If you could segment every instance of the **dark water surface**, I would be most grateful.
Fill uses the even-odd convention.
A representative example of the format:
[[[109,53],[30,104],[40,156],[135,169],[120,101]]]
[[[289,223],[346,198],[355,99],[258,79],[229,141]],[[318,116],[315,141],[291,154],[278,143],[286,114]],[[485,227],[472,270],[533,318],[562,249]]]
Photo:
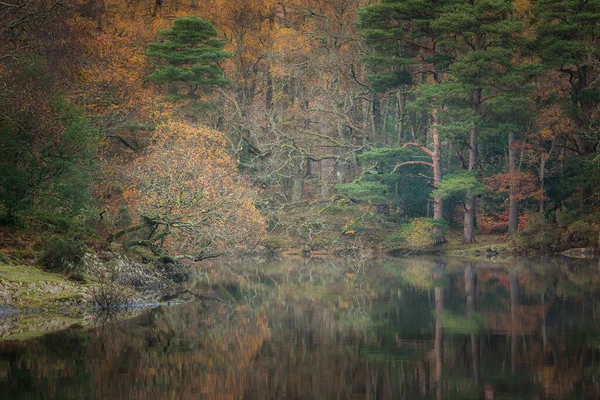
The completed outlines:
[[[276,265],[214,266],[218,271],[203,272],[187,285],[192,294],[218,297],[221,301],[198,298],[178,306],[159,306],[132,319],[102,324],[94,328],[74,327],[26,341],[0,341],[0,398],[5,399],[458,399],[600,399],[600,263],[562,259],[474,262],[446,259],[411,258],[363,265],[359,262],[342,264],[331,261],[285,261]],[[225,275],[233,283],[219,284]]]

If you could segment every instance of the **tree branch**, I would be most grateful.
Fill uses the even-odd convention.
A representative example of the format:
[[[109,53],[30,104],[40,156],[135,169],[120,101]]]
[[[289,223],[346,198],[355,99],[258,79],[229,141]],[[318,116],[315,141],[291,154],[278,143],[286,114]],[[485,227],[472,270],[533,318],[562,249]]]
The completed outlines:
[[[107,239],[109,243],[122,236],[128,233],[143,229],[145,227],[149,225],[146,223],[142,223],[140,224],[132,225],[122,229],[114,233],[109,235]]]
[[[428,162],[422,161],[408,161],[398,164],[396,164],[392,172],[390,173],[393,173],[399,168],[403,166],[412,165],[422,165],[427,166],[431,168],[433,168],[433,164]]]
[[[433,151],[429,149],[425,146],[417,143],[415,142],[408,142],[404,144],[403,147],[416,147],[418,148],[426,154],[430,156],[431,157],[433,157]]]

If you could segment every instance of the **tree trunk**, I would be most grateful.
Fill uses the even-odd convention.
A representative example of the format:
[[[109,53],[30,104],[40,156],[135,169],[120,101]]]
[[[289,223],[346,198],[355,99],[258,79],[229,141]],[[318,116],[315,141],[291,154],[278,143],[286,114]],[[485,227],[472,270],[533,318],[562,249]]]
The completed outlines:
[[[540,187],[543,191],[544,187],[545,173],[545,169],[546,159],[545,154],[541,154],[540,167],[539,177],[540,181]],[[543,213],[544,211],[544,199],[542,195],[539,200],[539,213]]]
[[[399,146],[403,140],[404,134],[404,110],[405,106],[404,101],[404,95],[401,90],[397,90],[397,98],[396,119],[398,128],[397,129],[397,136],[396,145]]]
[[[304,180],[305,176],[305,160],[300,160],[297,168],[292,177],[292,202],[297,202],[301,201],[303,193]]]
[[[432,111],[433,124],[432,129],[432,133],[434,144],[432,158],[432,164],[434,183],[434,185],[437,189],[440,185],[442,180],[440,141],[438,127],[438,110],[437,108]],[[438,220],[441,222],[443,219],[443,197],[435,195],[434,198],[434,205],[433,216],[434,220]],[[446,241],[445,240],[442,229],[438,227],[434,227],[434,244],[440,244]]]
[[[272,77],[267,66],[265,74],[266,74],[266,83],[265,104],[266,109],[269,114],[272,110],[272,104],[274,91],[273,90],[273,82]]]
[[[373,104],[372,102],[371,125],[372,139],[377,138],[380,131],[381,124],[382,120],[381,113],[381,103],[378,95],[373,91],[372,96]]]
[[[511,132],[509,135],[508,151],[509,155],[509,177],[510,181],[509,200],[509,218],[508,233],[512,235],[518,231],[518,203],[516,199],[518,188],[518,183],[516,178],[517,170],[515,140],[515,134]]]
[[[474,243],[475,241],[474,233],[475,225],[476,203],[476,198],[471,191],[467,191],[465,199],[464,227],[463,238],[464,243]],[[469,147],[469,171],[475,170],[478,160],[478,133],[479,129],[478,124],[474,121],[474,125],[470,133]],[[473,92],[472,99],[472,103],[475,110],[475,115],[479,115],[479,106],[481,99],[481,89],[477,89]]]
[[[333,173],[333,167],[334,161],[329,159],[327,160],[320,160],[322,185],[321,188],[321,198],[326,199],[331,198],[332,194],[331,186]]]

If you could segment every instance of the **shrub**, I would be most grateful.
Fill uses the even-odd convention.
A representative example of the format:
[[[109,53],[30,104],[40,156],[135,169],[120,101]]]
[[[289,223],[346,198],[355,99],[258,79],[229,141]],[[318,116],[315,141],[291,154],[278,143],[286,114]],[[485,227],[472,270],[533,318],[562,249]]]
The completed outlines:
[[[577,220],[575,213],[568,211],[564,205],[561,209],[557,209],[555,213],[556,222],[557,226],[561,229],[567,228],[571,224]]]
[[[94,288],[91,291],[92,298],[96,306],[102,310],[107,311],[113,311],[125,308],[129,304],[131,303],[134,296],[134,292],[132,288],[112,283],[106,283]]]
[[[421,248],[434,244],[434,232],[435,224],[432,219],[424,218],[416,218],[409,223],[402,226],[401,235],[408,245],[415,248]]]
[[[594,247],[597,243],[598,234],[595,230],[593,225],[585,221],[579,220],[571,223],[561,235],[561,247],[567,249],[567,248],[588,247]]]
[[[43,225],[45,229],[58,234],[65,234],[89,236],[93,233],[92,229],[86,225],[82,219],[67,216],[55,213],[42,211],[36,211],[30,215]]]
[[[544,215],[539,213],[528,213],[524,218],[527,222],[526,226],[522,232],[517,232],[513,237],[513,244],[516,250],[520,251],[532,249],[546,251],[550,249],[553,244],[554,239],[553,234],[553,229],[552,225]]]
[[[52,271],[61,272],[81,272],[83,268],[83,260],[86,250],[84,242],[76,237],[61,237],[54,234],[44,245],[45,249],[39,261],[41,265]]]
[[[9,265],[11,264],[11,261],[9,257],[2,252],[0,252],[0,264],[4,264]]]

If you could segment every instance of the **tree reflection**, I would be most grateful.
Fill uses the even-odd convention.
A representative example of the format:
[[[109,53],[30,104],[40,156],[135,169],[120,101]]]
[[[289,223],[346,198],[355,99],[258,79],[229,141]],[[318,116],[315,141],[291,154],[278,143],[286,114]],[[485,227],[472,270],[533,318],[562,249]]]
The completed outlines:
[[[476,276],[474,270],[474,266],[472,262],[466,262],[464,273],[465,284],[467,315],[469,319],[473,318],[476,311],[476,295],[477,291],[476,286]],[[471,347],[472,376],[477,386],[480,384],[480,350],[479,335],[472,333],[470,337]]]
[[[240,278],[234,282],[212,275],[210,281],[190,282],[186,289],[205,294],[210,287],[221,301],[200,301],[196,298],[178,307],[161,306],[125,321],[108,321],[93,329],[76,328],[24,342],[0,342],[0,394],[9,393],[11,399],[52,398],[170,399],[175,398],[379,398],[467,399],[474,398],[600,398],[600,378],[600,326],[595,310],[600,300],[600,287],[593,275],[598,265],[569,264],[562,262],[500,264],[414,258],[366,267],[359,284],[345,275],[348,267],[332,263],[285,265],[280,268],[229,269]],[[312,279],[295,279],[298,270],[309,272]]]
[[[444,289],[441,284],[441,280],[445,264],[441,262],[435,262],[434,275],[433,273],[435,284],[434,292],[435,300],[435,338],[434,342],[435,356],[435,387],[436,399],[441,400],[443,397],[442,376],[444,357],[444,335],[441,319],[444,309]]]

